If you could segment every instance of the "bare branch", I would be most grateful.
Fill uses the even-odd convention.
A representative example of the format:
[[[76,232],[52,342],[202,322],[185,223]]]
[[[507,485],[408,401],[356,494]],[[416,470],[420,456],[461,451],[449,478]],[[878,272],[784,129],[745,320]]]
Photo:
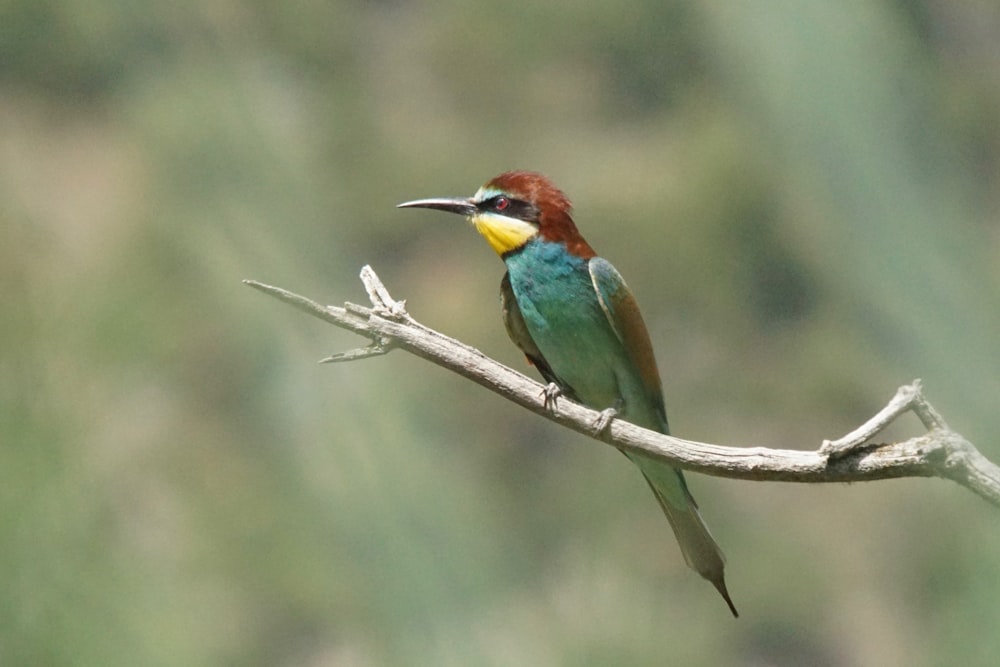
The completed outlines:
[[[995,505],[1000,506],[1000,467],[985,458],[973,445],[951,429],[923,395],[919,380],[899,388],[888,404],[863,425],[837,440],[823,442],[817,451],[724,446],[685,440],[645,429],[615,418],[608,427],[596,432],[593,426],[602,414],[566,399],[552,400],[546,387],[490,358],[475,349],[416,322],[405,310],[405,302],[394,300],[373,270],[366,265],[360,273],[373,307],[347,303],[342,307],[324,306],[292,292],[250,280],[244,283],[321,319],[371,339],[370,346],[330,356],[322,362],[349,361],[385,353],[397,347],[464,376],[535,413],[612,446],[666,461],[678,467],[716,476],[748,480],[814,483],[825,482],[848,482],[907,477],[938,477],[959,483]],[[913,411],[928,430],[923,435],[894,443],[876,443],[871,440],[901,415]]]

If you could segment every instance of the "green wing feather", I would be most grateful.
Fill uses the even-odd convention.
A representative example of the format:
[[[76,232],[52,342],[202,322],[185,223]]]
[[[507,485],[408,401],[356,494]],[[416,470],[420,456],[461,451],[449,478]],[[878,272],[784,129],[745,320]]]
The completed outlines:
[[[727,603],[734,616],[738,615],[727,590],[724,579],[725,558],[702,518],[681,471],[659,461],[641,456],[626,454],[639,467],[673,529],[686,563],[714,585]],[[601,258],[593,257],[588,265],[592,282],[601,307],[609,323],[625,350],[632,365],[639,375],[648,401],[662,420],[662,432],[666,434],[669,430],[663,401],[661,383],[649,335],[634,297],[621,276],[612,264]]]
[[[624,280],[611,263],[599,257],[594,257],[587,263],[593,285],[601,307],[608,321],[625,350],[644,387],[647,399],[663,421],[659,429],[666,434],[669,430],[662,394],[661,382],[650,338],[636,301]]]

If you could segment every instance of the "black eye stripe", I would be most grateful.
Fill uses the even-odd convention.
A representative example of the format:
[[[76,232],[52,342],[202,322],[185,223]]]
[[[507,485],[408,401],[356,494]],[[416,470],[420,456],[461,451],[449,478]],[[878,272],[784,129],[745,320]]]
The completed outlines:
[[[499,213],[507,217],[514,218],[534,223],[538,223],[539,213],[537,208],[528,202],[503,195],[497,195],[485,200],[478,205],[479,210],[486,212],[492,212]]]

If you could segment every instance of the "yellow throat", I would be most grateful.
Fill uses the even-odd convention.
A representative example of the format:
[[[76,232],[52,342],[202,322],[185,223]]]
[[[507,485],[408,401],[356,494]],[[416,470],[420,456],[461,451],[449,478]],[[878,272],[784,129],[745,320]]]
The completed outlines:
[[[479,233],[483,236],[498,255],[502,256],[521,247],[538,233],[537,227],[525,221],[493,213],[479,213],[471,218],[471,221]]]

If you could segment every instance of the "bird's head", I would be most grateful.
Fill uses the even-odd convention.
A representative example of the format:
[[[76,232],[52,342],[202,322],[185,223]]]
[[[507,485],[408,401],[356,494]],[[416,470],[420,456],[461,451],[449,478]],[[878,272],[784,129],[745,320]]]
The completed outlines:
[[[518,250],[535,237],[564,244],[569,252],[584,258],[594,257],[595,253],[578,231],[572,219],[570,201],[548,178],[538,173],[523,171],[510,171],[497,176],[485,184],[470,198],[438,198],[417,200],[398,204],[399,208],[417,207],[441,210],[465,215],[486,239],[494,250],[502,257]]]

